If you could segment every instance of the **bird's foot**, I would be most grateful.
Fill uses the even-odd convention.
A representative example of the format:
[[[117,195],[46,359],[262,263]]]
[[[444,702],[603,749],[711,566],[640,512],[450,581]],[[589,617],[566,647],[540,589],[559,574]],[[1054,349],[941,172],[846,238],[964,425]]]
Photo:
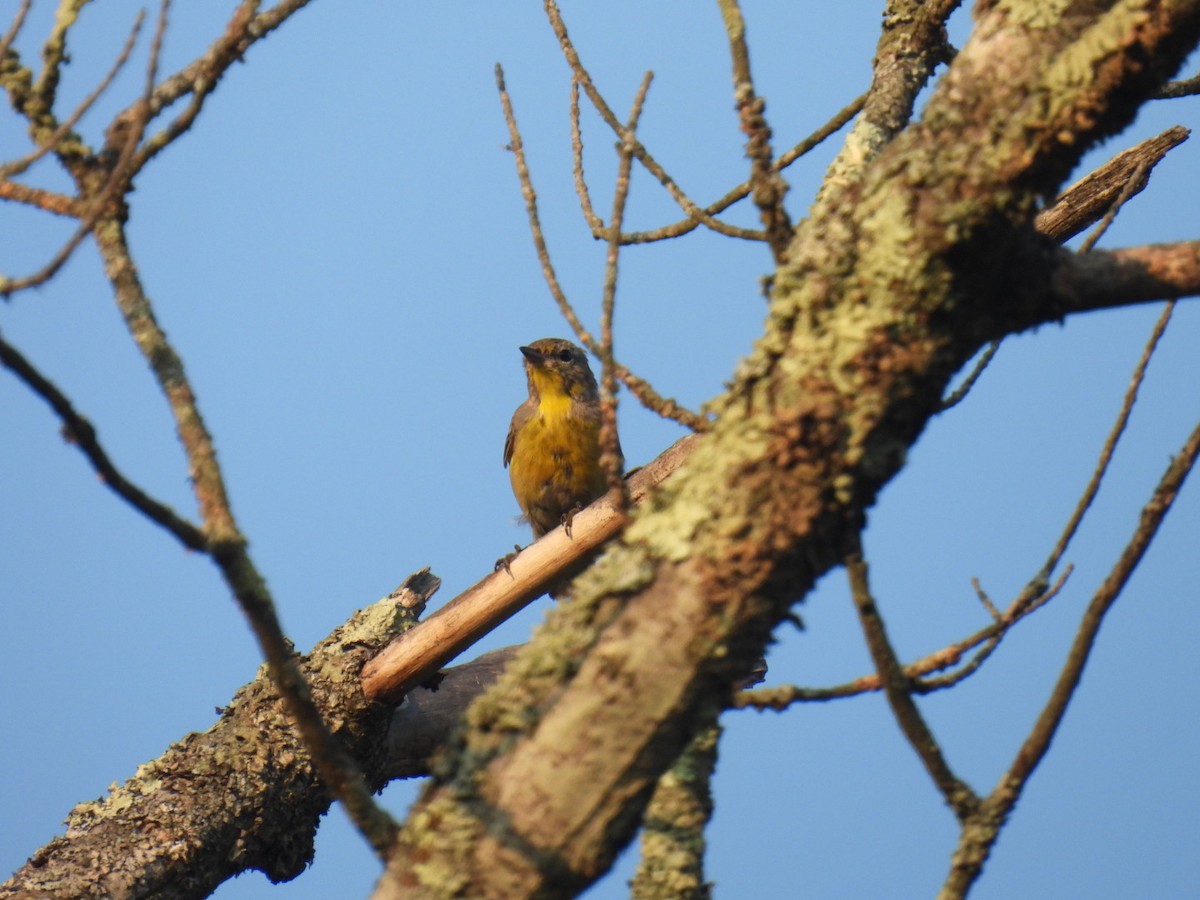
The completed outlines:
[[[502,569],[512,577],[511,567],[511,563],[523,549],[520,545],[513,545],[515,550],[496,560],[494,567],[494,571],[499,571]]]

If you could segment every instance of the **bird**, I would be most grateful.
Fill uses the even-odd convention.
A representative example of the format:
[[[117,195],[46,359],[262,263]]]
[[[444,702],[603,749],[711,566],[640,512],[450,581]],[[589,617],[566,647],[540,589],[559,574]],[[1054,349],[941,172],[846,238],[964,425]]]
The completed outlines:
[[[601,461],[601,412],[598,386],[583,349],[566,339],[544,338],[520,347],[527,379],[528,397],[514,412],[504,447],[503,458],[523,519],[530,523],[535,540],[563,523],[569,531],[573,515],[605,493],[608,483]],[[620,466],[624,464],[618,440],[615,446]]]

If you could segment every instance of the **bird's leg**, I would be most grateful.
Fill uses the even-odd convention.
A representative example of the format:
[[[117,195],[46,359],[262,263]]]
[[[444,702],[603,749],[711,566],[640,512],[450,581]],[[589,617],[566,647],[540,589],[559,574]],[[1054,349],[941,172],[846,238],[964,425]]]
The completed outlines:
[[[564,513],[561,518],[561,523],[564,528],[567,538],[572,540],[572,527],[574,516],[583,510],[584,506],[577,504]]]
[[[494,567],[494,571],[499,571],[502,569],[512,577],[511,567],[511,563],[523,549],[520,545],[514,545],[514,551],[511,552],[496,560]]]

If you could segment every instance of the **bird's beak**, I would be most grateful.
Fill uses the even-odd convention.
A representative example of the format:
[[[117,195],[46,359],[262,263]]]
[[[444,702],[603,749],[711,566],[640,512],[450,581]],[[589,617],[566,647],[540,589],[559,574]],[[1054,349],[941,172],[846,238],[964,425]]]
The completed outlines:
[[[543,365],[546,359],[544,354],[533,348],[528,346],[521,346],[519,349],[528,361],[535,365]]]

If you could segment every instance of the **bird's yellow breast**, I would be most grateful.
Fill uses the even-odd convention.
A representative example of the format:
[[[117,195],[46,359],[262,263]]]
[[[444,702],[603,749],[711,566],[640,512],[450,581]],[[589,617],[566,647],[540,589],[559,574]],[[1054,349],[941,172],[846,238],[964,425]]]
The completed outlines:
[[[524,513],[539,534],[557,525],[562,515],[576,506],[587,505],[604,491],[605,479],[600,463],[599,426],[598,416],[572,415],[573,402],[569,396],[560,391],[542,394],[535,412],[521,426],[515,435],[510,466],[510,477],[515,495]]]

